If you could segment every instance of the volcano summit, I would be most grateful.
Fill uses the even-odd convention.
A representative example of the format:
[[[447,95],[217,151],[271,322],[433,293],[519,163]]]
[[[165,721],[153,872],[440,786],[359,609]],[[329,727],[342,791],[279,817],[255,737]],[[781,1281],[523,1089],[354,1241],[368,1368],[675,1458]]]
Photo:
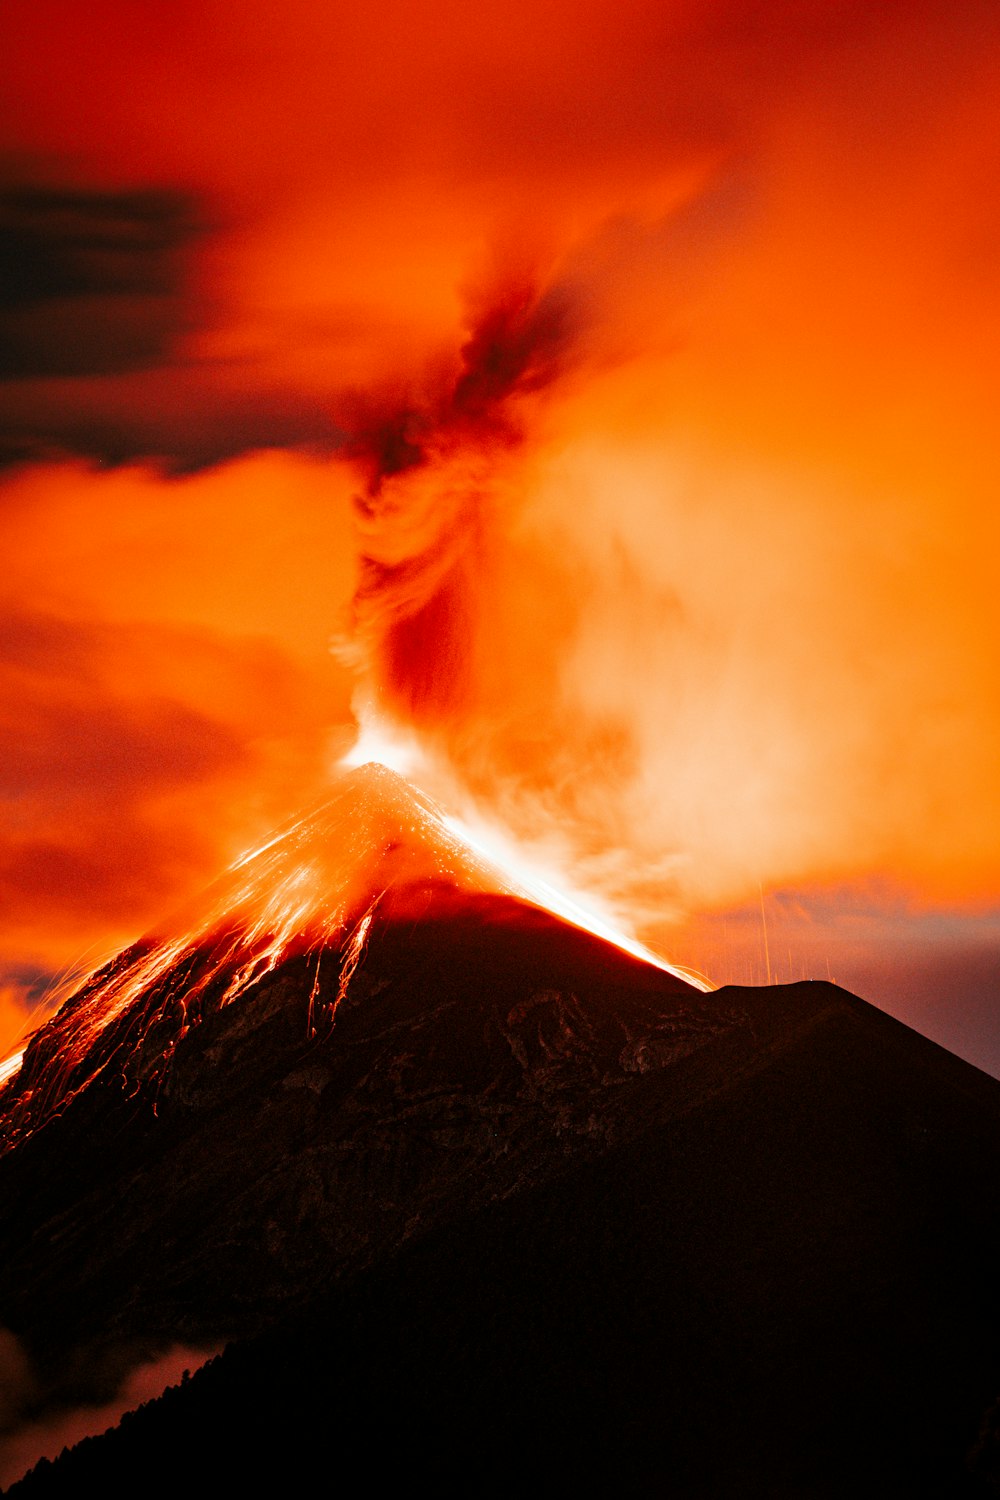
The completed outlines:
[[[124,1494],[153,1452],[165,1486],[244,1482],[286,1492],[332,1454],[385,1482],[430,1481],[484,1494],[525,1481],[683,1496],[988,1494],[993,1429],[987,1415],[1000,1387],[1000,1085],[829,983],[706,992],[528,904],[511,883],[446,828],[433,805],[384,768],[363,767],[330,800],[240,862],[175,924],[135,945],[92,979],[34,1039],[0,1099],[9,1147],[0,1159],[0,1321],[18,1338],[36,1371],[34,1413],[105,1396],[127,1366],[170,1345],[231,1348],[173,1397],[25,1481],[24,1495],[67,1493],[82,1481]]]
[[[453,892],[508,892],[512,885],[448,830],[437,808],[392,771],[371,762],[342,779],[334,796],[242,857],[194,903],[113,960],[85,984],[27,1049],[19,1074],[4,1098],[3,1142],[8,1145],[61,1109],[76,1092],[110,1069],[128,1085],[162,1073],[179,1041],[210,1012],[233,1003],[283,962],[309,954],[315,965],[308,1030],[314,1035],[320,1009],[331,1017],[360,953],[374,910],[381,904],[396,916],[421,914]],[[320,971],[324,955],[340,978],[334,996]]]

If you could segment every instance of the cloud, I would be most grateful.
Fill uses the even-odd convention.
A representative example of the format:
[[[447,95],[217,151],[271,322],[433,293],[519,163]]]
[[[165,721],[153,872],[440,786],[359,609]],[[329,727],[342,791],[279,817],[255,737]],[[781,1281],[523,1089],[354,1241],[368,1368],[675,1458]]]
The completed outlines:
[[[110,468],[151,460],[170,478],[222,465],[247,453],[290,448],[307,453],[330,453],[341,445],[343,434],[334,417],[328,397],[281,386],[254,385],[254,371],[232,366],[222,371],[191,366],[172,366],[123,375],[97,375],[84,380],[50,379],[12,382],[0,388],[0,470],[56,462],[78,455]]]
[[[0,141],[7,144],[5,208],[0,213],[0,260],[9,270],[0,402],[0,454],[9,463],[77,453],[116,463],[152,457],[181,472],[275,445],[330,449],[340,435],[328,409],[337,392],[418,366],[452,341],[462,314],[461,286],[485,243],[515,236],[558,254],[616,215],[662,216],[687,176],[754,153],[770,109],[793,87],[797,69],[840,43],[827,5],[791,8],[754,30],[739,6],[693,3],[664,16],[656,7],[589,0],[582,6],[487,5],[473,18],[446,0],[415,7],[392,0],[332,21],[322,5],[296,0],[278,16],[261,0],[153,20],[114,0],[98,0],[86,26],[63,0],[14,1],[0,78]],[[855,46],[864,39],[863,9],[848,16]]]
[[[0,725],[0,795],[6,808],[5,835],[0,846],[0,886],[8,929],[35,922],[42,907],[55,922],[88,915],[127,921],[164,894],[163,870],[198,861],[198,838],[192,829],[178,830],[157,809],[175,793],[242,770],[249,752],[231,726],[176,699],[140,688],[126,697],[106,682],[102,654],[115,649],[114,632],[20,611],[0,619],[2,700],[4,705]]]
[[[78,1389],[72,1406],[44,1394],[25,1349],[11,1332],[0,1327],[0,1488],[12,1485],[43,1457],[51,1460],[86,1437],[100,1435],[116,1424],[125,1413],[155,1398],[206,1363],[216,1351],[195,1350],[177,1344],[149,1359],[149,1350],[115,1349],[105,1354],[105,1368],[92,1374],[93,1401],[83,1405]]]
[[[0,192],[0,465],[41,462],[72,453],[112,464],[155,458],[170,473],[194,472],[248,451],[278,447],[329,448],[340,439],[326,401],[260,371],[252,360],[202,358],[192,342],[212,324],[211,300],[200,289],[197,258],[210,233],[204,205],[176,190],[141,188],[118,190],[27,183]]]
[[[38,1389],[29,1360],[19,1341],[10,1330],[0,1327],[0,1434],[5,1434],[18,1424],[24,1411],[37,1399]]]
[[[352,578],[347,495],[323,464],[269,454],[227,469],[167,483],[153,470],[96,473],[77,466],[28,469],[0,485],[0,539],[7,567],[0,619],[0,794],[4,811],[0,856],[5,1031],[12,1037],[49,982],[129,941],[206,883],[258,836],[323,792],[331,728],[349,720],[350,679],[329,655],[330,624],[346,609]]]
[[[0,852],[0,905],[7,968],[23,971],[28,958],[55,983],[64,964],[72,967],[97,938],[106,945],[140,931],[176,903],[180,895],[209,879],[240,837],[240,807],[252,828],[285,812],[297,794],[284,786],[295,765],[316,783],[321,771],[326,714],[320,713],[308,744],[284,764],[260,743],[260,724],[293,740],[302,733],[304,685],[273,648],[233,645],[190,631],[121,630],[19,610],[0,617],[0,803],[4,810]],[[11,1040],[38,999],[39,973],[27,989],[10,976],[3,1020]],[[281,700],[293,722],[281,725]]]
[[[166,357],[185,326],[183,258],[198,230],[192,206],[176,193],[58,189],[30,184],[0,192],[0,379],[46,376],[86,376],[147,367]]]

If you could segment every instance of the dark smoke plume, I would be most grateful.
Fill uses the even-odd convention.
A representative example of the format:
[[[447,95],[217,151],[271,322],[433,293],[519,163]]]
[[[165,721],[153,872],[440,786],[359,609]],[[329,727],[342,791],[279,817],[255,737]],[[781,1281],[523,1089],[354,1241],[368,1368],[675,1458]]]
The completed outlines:
[[[528,400],[553,387],[579,353],[583,319],[569,283],[558,281],[545,288],[523,281],[487,303],[474,319],[451,378],[427,398],[361,402],[344,424],[354,432],[345,452],[362,473],[364,484],[355,501],[359,538],[359,581],[353,603],[350,641],[342,651],[387,698],[389,708],[418,723],[437,719],[466,702],[474,658],[478,605],[493,539],[497,468],[525,440]]]

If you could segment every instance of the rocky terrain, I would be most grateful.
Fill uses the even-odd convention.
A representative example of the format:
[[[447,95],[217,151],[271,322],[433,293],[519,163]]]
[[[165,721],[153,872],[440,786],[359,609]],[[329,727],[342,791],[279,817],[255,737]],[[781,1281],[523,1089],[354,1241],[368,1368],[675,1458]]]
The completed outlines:
[[[150,1065],[152,1038],[163,1038],[172,980],[101,1035],[102,1065],[0,1157],[0,1322],[19,1339],[38,1373],[40,1411],[106,1395],[128,1364],[173,1344],[232,1347],[171,1397],[24,1482],[21,1494],[67,1494],[84,1481],[123,1495],[154,1452],[163,1483],[296,1485],[332,1449],[382,1482],[433,1481],[482,1494],[527,1481],[683,1496],[990,1494],[991,1409],[1000,1387],[1000,1085],[829,983],[703,992],[454,868],[443,870],[436,850],[432,869],[407,857],[407,876],[374,911],[347,981],[336,949],[290,951],[231,1004],[215,1005],[211,988],[162,1068]],[[380,834],[398,866],[407,828]],[[31,1056],[6,1105],[41,1075]],[[205,1468],[206,1433],[224,1455]],[[38,1055],[59,1042],[58,1018]]]

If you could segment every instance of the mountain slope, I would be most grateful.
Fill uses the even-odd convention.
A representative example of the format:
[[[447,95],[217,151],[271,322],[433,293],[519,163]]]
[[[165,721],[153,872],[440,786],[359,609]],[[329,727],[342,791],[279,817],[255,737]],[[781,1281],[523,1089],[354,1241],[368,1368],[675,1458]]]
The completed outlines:
[[[511,891],[510,882],[446,827],[438,808],[383,765],[369,764],[342,778],[332,797],[240,859],[204,893],[99,971],[64,1004],[56,1017],[31,1040],[18,1074],[0,1092],[0,1145],[9,1148],[66,1106],[67,1101],[102,1074],[118,1072],[132,1085],[164,1072],[176,1044],[207,1015],[238,1000],[283,961],[310,953],[318,964],[332,949],[336,963],[353,927],[362,933],[376,905],[397,914],[419,912],[444,891]],[[339,991],[325,1003],[334,1008]]]
[[[258,1493],[286,1493],[321,1466],[340,1472],[362,1467],[367,1483],[433,1483],[457,1493],[496,1494],[518,1487],[698,1497],[970,1496],[993,1493],[966,1468],[983,1416],[998,1391],[998,1085],[851,997],[825,984],[723,994],[720,1002],[739,1020],[682,1057],[634,1079],[626,1129],[594,1151],[568,1150],[557,1169],[439,1220],[277,1320],[268,1333],[231,1350],[170,1399],[23,1487],[23,1494],[69,1494],[85,1479],[123,1496],[154,1453],[162,1483],[208,1494],[214,1484],[247,1482]],[[449,1147],[438,1140],[421,1169],[433,1174]]]
[[[296,1485],[330,1456],[390,1483],[426,1480],[481,1494],[524,1482],[682,1496],[977,1495],[964,1458],[1000,1385],[1000,1085],[831,984],[703,992],[501,891],[496,875],[426,821],[404,786],[364,779],[362,806],[389,819],[358,828],[356,860],[343,859],[350,805],[263,849],[268,891],[301,892],[280,944],[233,897],[247,889],[245,866],[216,892],[183,952],[97,1032],[54,1107],[26,1124],[0,1162],[0,1318],[30,1353],[48,1406],[104,1394],[126,1363],[167,1345],[242,1341],[167,1402],[26,1484],[23,1493],[67,1493],[84,1480],[123,1495],[152,1452],[163,1486]],[[24,1098],[74,1030],[73,1008],[41,1038],[6,1101]],[[330,865],[336,899],[308,906],[295,870]],[[234,968],[263,956],[252,983],[231,987]],[[214,1433],[219,1459],[205,1468],[203,1433]]]
[[[687,1054],[731,1024],[731,1016],[690,986],[502,892],[505,880],[441,824],[434,808],[389,771],[369,766],[346,780],[337,797],[241,862],[171,927],[124,954],[72,999],[30,1044],[20,1072],[0,1095],[9,1144],[0,1162],[0,1322],[24,1341],[54,1399],[79,1369],[120,1371],[121,1348],[207,1342],[258,1330],[323,1287],[442,1219],[557,1170],[568,1155],[592,1153],[635,1126],[628,1101],[645,1071]]]

